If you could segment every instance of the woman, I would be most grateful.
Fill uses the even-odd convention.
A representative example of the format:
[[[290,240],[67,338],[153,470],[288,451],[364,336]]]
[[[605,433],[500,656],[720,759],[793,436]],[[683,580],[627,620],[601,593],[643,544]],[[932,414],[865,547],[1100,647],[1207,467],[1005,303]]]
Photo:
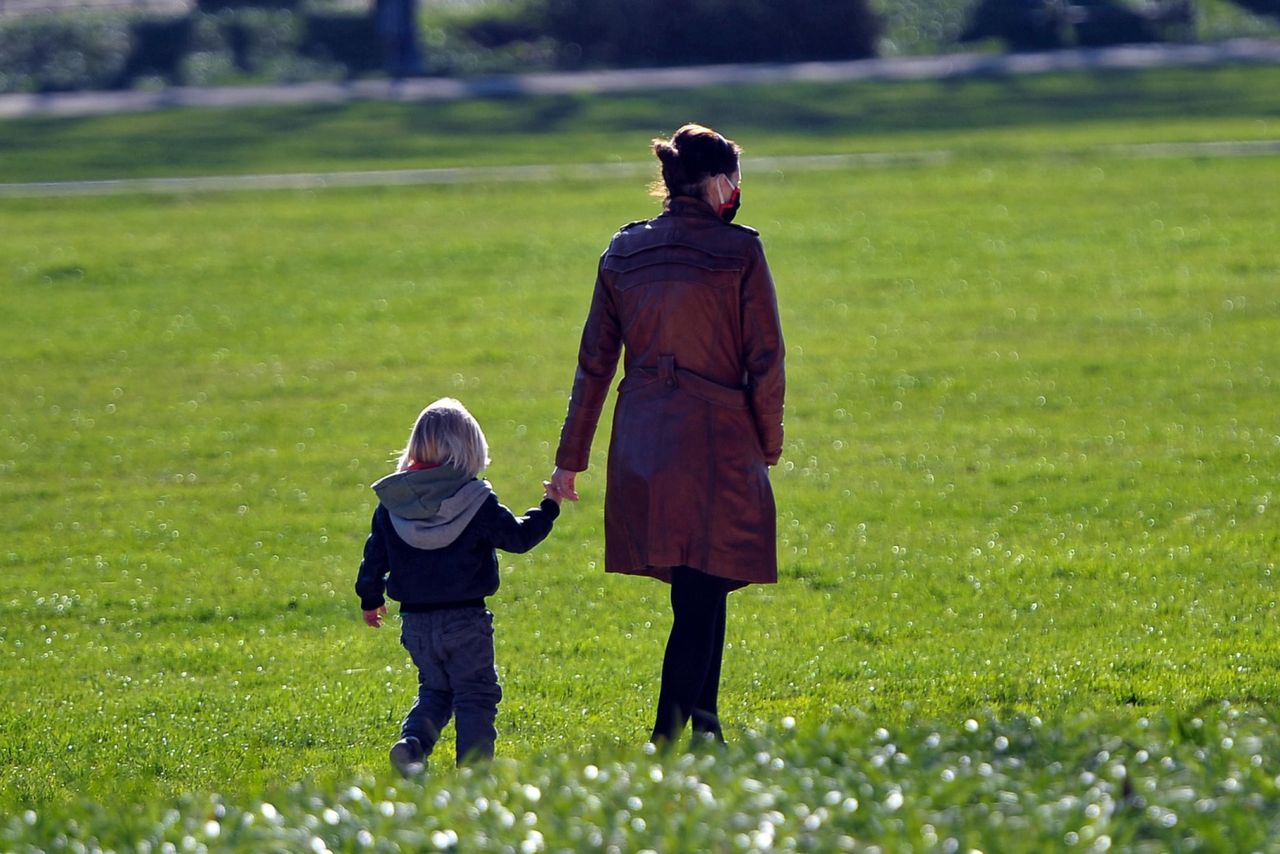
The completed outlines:
[[[621,351],[626,350],[608,457],[605,505],[606,571],[654,577],[670,584],[673,623],[665,654],[653,735],[654,744],[666,744],[678,736],[691,718],[694,732],[723,742],[717,707],[728,592],[747,584],[777,581],[775,507],[767,472],[782,453],[784,384],[783,343],[773,283],[757,231],[731,223],[740,203],[740,147],[711,129],[691,124],[652,144],[662,170],[653,191],[664,200],[662,215],[622,227],[600,259],[593,297],[581,340],[578,366],[550,485],[560,498],[576,501],[575,474],[587,468],[594,433]]]

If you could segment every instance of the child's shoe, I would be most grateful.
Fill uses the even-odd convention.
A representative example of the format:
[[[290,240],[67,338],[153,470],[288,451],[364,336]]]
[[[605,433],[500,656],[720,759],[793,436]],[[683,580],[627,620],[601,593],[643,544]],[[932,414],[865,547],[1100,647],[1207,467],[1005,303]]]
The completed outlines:
[[[407,777],[417,776],[425,771],[425,751],[419,739],[412,736],[408,736],[397,741],[390,750],[390,760],[392,764],[401,775]]]

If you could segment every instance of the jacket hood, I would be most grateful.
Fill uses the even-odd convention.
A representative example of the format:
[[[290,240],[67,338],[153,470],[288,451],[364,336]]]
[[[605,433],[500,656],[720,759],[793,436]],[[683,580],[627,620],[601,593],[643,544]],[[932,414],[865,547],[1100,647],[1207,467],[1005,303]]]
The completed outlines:
[[[390,519],[393,527],[402,540],[417,549],[439,549],[450,545],[458,538],[493,493],[489,482],[472,479],[467,482],[451,496],[440,502],[437,512],[428,518],[408,518],[390,511]]]
[[[449,464],[433,468],[397,472],[379,479],[372,486],[380,502],[391,513],[407,519],[429,519],[438,512],[443,501],[452,496],[467,483],[476,480],[471,476]]]

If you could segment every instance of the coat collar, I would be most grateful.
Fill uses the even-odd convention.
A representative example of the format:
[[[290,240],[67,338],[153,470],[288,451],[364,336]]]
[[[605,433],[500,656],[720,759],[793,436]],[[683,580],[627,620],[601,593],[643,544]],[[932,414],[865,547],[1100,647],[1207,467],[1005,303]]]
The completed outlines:
[[[705,201],[691,196],[675,196],[668,203],[665,213],[686,216],[699,216],[719,220],[721,219],[715,210]]]

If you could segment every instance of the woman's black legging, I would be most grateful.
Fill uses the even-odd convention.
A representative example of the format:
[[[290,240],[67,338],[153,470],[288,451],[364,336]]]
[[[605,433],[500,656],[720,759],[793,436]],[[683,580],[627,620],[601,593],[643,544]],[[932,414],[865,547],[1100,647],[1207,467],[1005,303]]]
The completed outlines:
[[[670,588],[673,622],[664,657],[661,686],[653,735],[654,743],[668,742],[678,737],[691,717],[693,730],[723,741],[718,715],[718,693],[725,636],[726,610],[730,582],[687,567],[676,567],[673,572]]]

